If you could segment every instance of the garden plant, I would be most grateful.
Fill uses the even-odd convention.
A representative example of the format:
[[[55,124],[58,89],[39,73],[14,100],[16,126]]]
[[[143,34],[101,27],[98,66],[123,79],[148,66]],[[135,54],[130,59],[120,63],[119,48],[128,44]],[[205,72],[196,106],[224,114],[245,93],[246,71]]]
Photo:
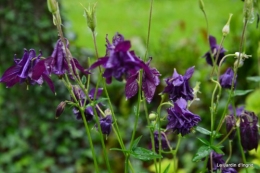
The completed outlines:
[[[86,28],[91,32],[92,40],[86,40],[92,43],[95,50],[93,54],[85,55],[83,62],[74,55],[70,47],[70,39],[64,33],[64,26],[59,3],[55,0],[47,0],[49,14],[53,20],[53,29],[57,29],[57,39],[51,54],[47,55],[44,50],[37,51],[33,48],[21,49],[22,57],[14,56],[14,63],[1,74],[0,82],[9,88],[19,84],[25,85],[28,92],[39,85],[45,89],[49,88],[54,95],[59,95],[58,99],[59,104],[53,105],[53,119],[57,119],[55,124],[70,114],[85,131],[80,136],[88,141],[80,146],[87,151],[91,151],[80,160],[86,164],[77,170],[73,169],[67,172],[126,172],[154,172],[158,173],[187,172],[221,172],[225,173],[246,172],[260,172],[260,155],[258,151],[259,139],[259,104],[258,99],[248,99],[247,106],[244,99],[249,94],[255,98],[259,97],[260,77],[260,35],[254,36],[248,28],[254,25],[253,29],[259,32],[260,9],[258,0],[252,0],[236,1],[237,5],[241,6],[241,17],[237,20],[242,23],[242,28],[236,28],[240,34],[236,39],[231,41],[233,48],[225,47],[224,43],[232,32],[232,24],[233,14],[226,15],[225,23],[219,31],[223,36],[219,38],[211,34],[208,18],[207,4],[202,0],[198,0],[196,7],[205,20],[204,25],[206,29],[202,31],[205,38],[207,47],[199,57],[179,57],[179,61],[191,61],[191,66],[183,67],[179,65],[164,68],[162,73],[159,69],[160,64],[159,55],[164,56],[164,52],[155,53],[150,49],[151,31],[152,27],[159,24],[153,22],[154,0],[146,1],[150,8],[147,12],[148,23],[143,54],[139,55],[139,52],[134,50],[136,42],[127,38],[122,31],[117,31],[112,35],[98,35],[103,38],[104,52],[99,51],[97,44],[97,30],[99,23],[96,16],[99,12],[99,3],[90,3],[88,7],[79,3],[86,19]],[[241,70],[244,66],[248,66],[247,61],[255,65],[251,76],[245,76]],[[190,157],[186,158],[184,146],[190,145],[192,149]],[[47,166],[38,172],[56,172]],[[124,94],[119,101],[115,99],[122,89]],[[199,77],[200,68],[204,68],[204,77]],[[203,66],[197,67],[195,61],[203,61]],[[240,82],[251,81],[250,88]],[[207,94],[203,94],[203,85],[209,89]],[[6,163],[0,159],[0,163],[3,164],[2,173],[5,169]],[[253,44],[258,49],[253,49],[248,46]],[[38,95],[35,97],[44,97],[44,95]],[[0,151],[4,152],[2,148],[0,144]],[[250,154],[253,150],[257,154]],[[121,116],[127,113],[127,117]],[[65,137],[62,133],[59,137]],[[64,157],[72,157],[68,154]],[[52,162],[46,165],[56,164]],[[20,170],[27,166],[21,166]],[[69,153],[74,154],[72,149]],[[164,39],[168,39],[166,34]],[[10,89],[5,89],[6,93]],[[190,163],[194,163],[191,168]]]

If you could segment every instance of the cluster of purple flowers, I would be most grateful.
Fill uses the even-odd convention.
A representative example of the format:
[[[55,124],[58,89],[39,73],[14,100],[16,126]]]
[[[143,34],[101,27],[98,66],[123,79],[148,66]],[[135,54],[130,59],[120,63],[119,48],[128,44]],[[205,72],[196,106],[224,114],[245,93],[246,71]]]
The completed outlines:
[[[72,72],[76,76],[76,68],[85,74],[88,74],[75,58],[70,57],[70,53],[68,49],[69,47],[69,43],[67,39],[65,39],[66,43],[66,49],[64,46],[60,38],[56,44],[53,52],[50,57],[43,59],[41,51],[37,57],[34,49],[30,49],[29,52],[25,49],[24,52],[23,57],[20,59],[14,58],[15,65],[12,66],[6,70],[0,80],[0,82],[5,83],[7,87],[11,87],[16,84],[25,82],[29,85],[30,84],[37,84],[41,85],[45,80],[52,91],[55,92],[54,86],[52,80],[50,79],[50,75],[53,74],[60,76],[65,74],[69,72],[69,75],[73,78]],[[69,58],[70,63],[67,62]],[[71,70],[69,69],[71,65]]]
[[[88,70],[91,70],[97,67],[102,65],[105,70],[102,77],[105,77],[108,84],[112,83],[112,77],[119,81],[126,80],[125,93],[127,99],[128,99],[136,95],[138,91],[138,84],[137,80],[140,74],[140,70],[143,70],[142,81],[142,90],[146,99],[149,103],[151,102],[155,92],[156,88],[160,82],[159,78],[160,74],[156,69],[149,66],[151,59],[146,63],[136,56],[134,51],[130,50],[131,44],[129,40],[125,40],[121,34],[117,33],[113,38],[112,44],[106,39],[107,44],[106,45],[106,55],[98,59]]]

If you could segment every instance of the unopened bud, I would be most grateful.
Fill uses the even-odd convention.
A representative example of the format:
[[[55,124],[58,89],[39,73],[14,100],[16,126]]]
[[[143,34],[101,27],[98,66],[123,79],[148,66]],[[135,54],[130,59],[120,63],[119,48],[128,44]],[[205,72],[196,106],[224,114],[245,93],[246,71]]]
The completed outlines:
[[[199,7],[204,13],[204,4],[203,0],[199,0]]]
[[[93,6],[89,5],[88,9],[84,7],[84,13],[87,20],[87,24],[88,26],[91,30],[93,32],[95,31],[96,23],[96,17],[95,12],[96,8],[96,4],[91,5]]]
[[[66,103],[67,102],[63,101],[57,106],[56,111],[56,113],[55,116],[56,114],[55,118],[58,119],[63,112],[65,108],[66,104]]]
[[[47,4],[49,11],[53,14],[55,14],[57,11],[58,10],[57,5],[57,1],[55,0],[47,0]]]
[[[230,22],[233,14],[230,14],[229,17],[228,21],[225,26],[224,26],[222,30],[223,36],[227,36],[229,34],[230,30]]]
[[[149,116],[149,120],[152,121],[156,120],[157,116],[157,114],[155,113],[150,113]]]

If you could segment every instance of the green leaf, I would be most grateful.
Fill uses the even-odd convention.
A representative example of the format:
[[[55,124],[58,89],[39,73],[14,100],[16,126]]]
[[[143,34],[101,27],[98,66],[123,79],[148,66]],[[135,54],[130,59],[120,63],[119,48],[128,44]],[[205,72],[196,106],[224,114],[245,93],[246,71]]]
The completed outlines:
[[[87,77],[83,75],[83,77],[81,79],[83,85],[85,85],[87,80],[86,78]]]
[[[250,81],[256,82],[260,82],[260,76],[253,76],[245,78]]]
[[[260,89],[258,89],[248,95],[246,99],[246,105],[245,109],[251,111],[256,112],[254,113],[259,114],[260,112],[259,100],[260,96]]]
[[[216,135],[216,131],[213,131],[213,134],[214,138],[218,138],[222,136],[224,134],[219,133],[219,131]]]
[[[200,138],[196,138],[198,139],[204,144],[209,146],[210,144],[210,142],[208,140]]]
[[[236,90],[234,91],[234,95],[232,96],[242,96],[247,94],[253,91],[252,89],[248,90]]]
[[[153,152],[153,151],[143,148],[139,147],[137,147],[129,154],[136,158],[144,161],[147,161],[158,158],[162,158],[162,156]]]
[[[212,150],[209,146],[201,146],[196,153],[192,160],[194,162],[199,161],[204,158],[208,156]]]
[[[219,148],[223,148],[223,146],[221,146],[217,147],[212,145],[211,148],[216,152],[219,154],[226,154]]]
[[[198,126],[194,129],[197,131],[201,133],[206,135],[210,135],[211,133],[212,132],[202,127]]]
[[[140,136],[134,140],[131,150],[134,150],[137,146],[139,142],[142,137],[143,136]]]
[[[253,163],[253,167],[257,170],[260,170],[260,166],[258,165]]]
[[[168,165],[163,172],[164,173],[168,173],[169,169],[171,164],[168,164]]]

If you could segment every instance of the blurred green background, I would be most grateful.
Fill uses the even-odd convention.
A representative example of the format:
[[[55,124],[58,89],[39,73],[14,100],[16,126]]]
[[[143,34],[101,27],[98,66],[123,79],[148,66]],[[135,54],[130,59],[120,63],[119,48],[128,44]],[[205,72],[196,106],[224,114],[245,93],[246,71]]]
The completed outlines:
[[[28,91],[25,84],[19,85],[6,89],[4,84],[0,84],[0,173],[55,173],[59,172],[66,173],[85,173],[94,172],[90,149],[82,122],[75,119],[69,106],[59,119],[55,119],[55,110],[59,102],[70,98],[68,93],[57,77],[51,76],[55,83],[57,95],[52,94],[46,83],[42,86],[30,86]],[[208,75],[211,69],[202,57],[208,49],[206,34],[206,22],[196,0],[155,0],[153,8],[149,54],[153,59],[151,64],[161,72],[161,85],[157,88],[157,92],[152,104],[148,105],[149,112],[154,111],[160,101],[158,94],[163,90],[164,84],[163,79],[172,75],[174,67],[182,75],[188,67],[195,66],[196,71],[190,83],[193,87],[197,81],[201,82],[201,88],[200,101],[192,105],[191,110],[202,117],[202,122],[198,125],[208,128],[210,120],[209,109],[210,98],[213,87]],[[86,20],[83,15],[82,3],[86,8],[89,3],[97,2],[97,40],[99,56],[105,55],[105,38],[107,33],[110,40],[116,32],[123,34],[125,38],[131,40],[133,50],[142,58],[145,52],[150,2],[149,0],[92,0],[86,1],[64,0],[60,2],[65,35],[70,41],[70,48],[73,56],[79,60],[83,66],[87,67],[87,57],[93,59],[94,49],[91,33],[87,27]],[[13,54],[22,57],[24,48],[33,48],[37,51],[42,50],[43,56],[47,57],[51,54],[54,45],[58,39],[56,29],[52,22],[52,17],[47,8],[46,2],[41,0],[27,1],[17,1],[0,0],[0,75],[13,64]],[[230,54],[238,51],[243,22],[243,2],[239,0],[204,0],[206,13],[208,18],[210,34],[215,36],[219,43],[222,35],[221,30],[228,20],[229,14],[233,14],[230,33],[224,41],[224,47]],[[247,108],[259,114],[259,84],[246,80],[246,76],[258,76],[258,61],[256,52],[260,38],[259,28],[256,28],[256,20],[247,27],[246,53],[252,55],[239,70],[237,88],[242,90],[251,89],[256,90],[249,95],[237,97],[235,101],[236,105],[242,105],[246,103]],[[133,114],[136,98],[126,101],[124,95],[124,83],[115,82],[108,87],[117,114],[120,127],[126,143],[130,141],[130,135],[134,119]],[[179,158],[178,163],[180,172],[194,172],[203,166],[203,162],[194,164],[191,160],[196,150],[201,144],[196,140],[197,134],[191,134],[184,138],[178,154]],[[136,136],[143,135],[140,145],[147,148],[150,142],[148,130],[143,111],[142,111]],[[121,153],[114,151],[108,151],[114,172],[122,172],[123,166]],[[153,172],[148,170],[152,162],[141,162],[133,159],[133,164],[137,172]],[[107,148],[119,147],[113,132],[106,140]],[[241,157],[235,141],[231,162],[241,162]],[[101,147],[94,128],[92,132],[97,155],[102,155]],[[260,160],[260,155],[256,153],[246,154],[250,163],[254,160]],[[222,68],[223,72],[234,63],[234,58],[229,58]],[[220,106],[219,116],[224,106],[228,91],[224,91]],[[176,135],[168,134],[172,147],[176,146]],[[99,157],[100,168],[106,173],[103,157]],[[165,156],[164,162],[167,166],[167,159],[172,157]],[[91,83],[96,83],[94,77]],[[222,149],[227,153],[227,149]]]

